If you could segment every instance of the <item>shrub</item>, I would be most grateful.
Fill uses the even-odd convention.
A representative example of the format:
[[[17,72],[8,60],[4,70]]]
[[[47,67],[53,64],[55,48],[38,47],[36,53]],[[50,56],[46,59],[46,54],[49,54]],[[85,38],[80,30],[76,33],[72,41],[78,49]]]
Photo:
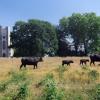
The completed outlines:
[[[25,100],[25,99],[27,95],[27,91],[28,87],[27,89],[27,84],[22,84],[19,89],[17,94],[11,98],[14,100]]]
[[[9,78],[8,80],[0,82],[0,92],[4,92],[7,88],[10,82]]]
[[[100,100],[100,85],[99,83],[96,87],[96,95],[95,99],[98,100]]]
[[[95,70],[93,70],[89,72],[88,75],[92,80],[94,80],[98,79],[99,75],[99,73]]]
[[[44,91],[42,98],[44,100],[64,100],[64,95],[63,91],[59,90],[56,83],[55,82],[55,81],[51,74],[48,74],[46,78],[46,80],[44,86],[43,93]]]
[[[98,85],[93,86],[91,89],[87,90],[87,93],[90,99],[88,100],[100,100],[100,84],[96,84]]]
[[[54,77],[52,73],[49,74],[47,74],[43,79],[39,81],[36,85],[37,88],[41,86],[45,85],[45,84],[49,78],[50,79],[52,80]]]
[[[15,83],[19,83],[19,82],[27,80],[27,79],[25,71],[21,71],[23,72],[12,72],[11,75],[11,81]]]
[[[6,82],[2,82],[4,83],[0,84],[0,91],[4,91],[4,97],[3,95],[4,100],[25,100],[27,95],[28,95],[27,92],[28,86],[31,80],[29,79],[31,78],[28,78],[25,72],[26,71],[16,72],[11,72],[13,71],[9,72],[10,77],[8,81]]]
[[[8,83],[6,82],[1,82],[0,85],[0,92],[4,92],[6,88]]]

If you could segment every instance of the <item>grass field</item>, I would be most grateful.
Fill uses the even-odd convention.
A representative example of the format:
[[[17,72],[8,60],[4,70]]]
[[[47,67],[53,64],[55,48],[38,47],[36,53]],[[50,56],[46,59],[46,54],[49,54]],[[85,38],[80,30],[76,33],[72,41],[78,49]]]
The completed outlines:
[[[50,57],[42,59],[44,60],[43,62],[39,62],[38,67],[38,69],[34,69],[33,71],[33,66],[27,66],[27,68],[25,69],[19,70],[20,64],[21,64],[20,59],[21,58],[0,58],[0,100],[100,100],[100,95],[98,88],[97,88],[100,82],[100,67],[98,64],[100,63],[96,63],[96,66],[91,65],[93,66],[90,67],[89,63],[86,64],[88,65],[83,67],[79,65],[79,63],[80,57],[64,57],[63,58],[59,57]],[[63,97],[56,98],[54,99],[47,99],[46,94],[45,99],[42,99],[43,96],[41,95],[48,93],[47,90],[49,91],[48,88],[42,81],[46,79],[46,77],[49,78],[50,77],[46,76],[48,73],[53,75],[53,79],[52,79],[56,84],[56,86],[59,91],[63,91]],[[74,61],[74,62],[70,67],[65,65],[65,67],[62,67],[61,64],[63,59],[70,59]],[[88,58],[86,57],[81,57],[82,58]],[[47,89],[46,91],[44,90]],[[51,84],[50,82],[49,84]],[[54,89],[53,91],[55,91]],[[99,92],[97,92],[98,90]],[[52,95],[54,95],[53,93]],[[55,96],[57,97],[57,95]],[[19,92],[20,91],[22,92]]]

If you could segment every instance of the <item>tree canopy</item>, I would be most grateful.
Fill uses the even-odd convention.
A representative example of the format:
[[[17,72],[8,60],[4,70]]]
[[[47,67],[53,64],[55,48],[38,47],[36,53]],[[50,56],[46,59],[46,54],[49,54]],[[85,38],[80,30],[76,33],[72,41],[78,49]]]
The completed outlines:
[[[98,38],[100,35],[100,17],[96,16],[96,14],[94,13],[86,13],[82,14],[78,13],[73,13],[72,16],[69,17],[65,17],[61,19],[59,25],[61,33],[63,37],[64,38],[68,38],[65,36],[71,36],[74,45],[76,54],[78,54],[78,49],[80,45],[84,45],[84,49],[85,49],[84,51],[87,56],[87,53],[92,52],[93,52],[94,48],[95,50],[99,47],[100,49],[99,43],[100,45],[100,38]]]
[[[46,21],[37,20],[35,19],[31,19],[26,22],[22,21],[17,21],[15,24],[11,33],[11,40],[12,44],[10,47],[14,49],[14,56],[43,56],[44,54],[48,54],[52,56],[57,54],[61,56],[73,55],[80,55],[78,54],[83,52],[84,55],[86,55],[89,53],[100,53],[100,16],[98,16],[94,13],[84,13],[82,14],[78,13],[74,13],[69,17],[63,17],[63,18],[59,20],[59,25],[55,26],[50,23]],[[82,52],[81,51],[82,49]]]
[[[12,43],[11,47],[14,48],[14,56],[41,56],[45,54],[46,52],[46,54],[55,55],[58,47],[58,44],[56,34],[55,27],[48,22],[44,21],[37,20],[33,19],[29,20],[28,21],[28,22],[19,21],[15,23],[14,28],[13,26],[13,31],[11,33],[11,39]]]

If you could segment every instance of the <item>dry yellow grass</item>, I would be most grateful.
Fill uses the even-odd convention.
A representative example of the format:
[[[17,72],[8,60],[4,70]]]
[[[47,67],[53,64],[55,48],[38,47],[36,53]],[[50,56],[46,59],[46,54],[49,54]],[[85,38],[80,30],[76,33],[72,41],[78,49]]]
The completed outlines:
[[[29,87],[32,92],[33,95],[38,96],[40,93],[41,95],[42,88],[36,88],[36,85],[43,77],[44,76],[48,73],[53,73],[56,80],[57,81],[59,81],[59,72],[57,72],[57,70],[62,63],[62,60],[66,59],[70,59],[74,61],[74,64],[73,62],[69,68],[68,66],[68,70],[64,72],[63,82],[65,82],[65,84],[63,84],[63,87],[67,89],[79,88],[79,86],[76,84],[72,85],[74,84],[69,83],[70,80],[75,81],[79,81],[79,85],[80,84],[82,83],[84,86],[84,83],[88,82],[89,78],[88,78],[87,74],[83,74],[85,73],[85,69],[84,72],[81,66],[80,66],[79,62],[81,58],[86,58],[90,59],[87,57],[46,57],[48,58],[43,58],[43,62],[39,62],[38,67],[38,69],[33,69],[33,66],[27,65],[26,67],[26,71],[28,75],[34,78],[33,82],[32,83]],[[13,71],[14,72],[20,72],[21,70],[19,69],[21,62],[21,58],[0,58],[0,81],[5,80],[8,78],[9,78],[9,72]],[[95,70],[100,73],[100,65],[99,67],[97,62],[96,65],[97,66],[93,66],[92,64],[91,68],[88,62],[87,64],[87,68],[89,68],[91,70]],[[100,76],[97,81],[96,79],[97,84],[98,83],[100,83]],[[85,87],[81,85],[80,85],[81,87],[80,88]],[[24,69],[25,68],[21,69],[24,70]],[[29,98],[28,100],[30,100]]]
[[[38,69],[34,69],[33,71],[33,66],[26,66],[27,68],[27,72],[31,74],[33,74],[38,78],[39,76],[39,78],[46,74],[46,73],[50,72],[54,72],[55,70],[56,69],[57,69],[59,65],[61,65],[63,59],[70,59],[74,61],[75,62],[71,64],[70,68],[70,72],[72,72],[76,70],[81,70],[81,68],[79,64],[79,60],[82,58],[86,58],[88,57],[81,57],[81,58],[79,57],[65,57],[67,58],[63,57],[49,57],[42,59],[44,60],[43,62],[39,62],[38,67]],[[8,77],[7,76],[7,75],[9,71],[20,71],[19,69],[20,63],[21,65],[20,59],[22,58],[0,58],[0,80],[2,80]],[[96,65],[97,66],[93,66],[89,68],[92,69],[94,69],[98,71],[99,73],[100,71],[100,65],[99,67],[97,62]],[[89,67],[89,62],[88,65]]]

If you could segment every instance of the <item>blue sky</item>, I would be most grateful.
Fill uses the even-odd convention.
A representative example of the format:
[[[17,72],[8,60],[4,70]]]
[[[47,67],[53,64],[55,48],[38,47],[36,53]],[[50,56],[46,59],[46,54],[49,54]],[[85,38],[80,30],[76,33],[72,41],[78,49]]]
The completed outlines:
[[[91,12],[95,12],[99,17],[100,15],[100,0],[0,0],[0,25],[5,26],[12,26],[14,25],[16,21],[22,20],[23,21],[27,21],[29,19],[38,19],[48,21],[52,23],[53,24],[57,24],[59,23],[59,19],[60,19],[65,16],[71,16],[72,13],[80,13]]]

